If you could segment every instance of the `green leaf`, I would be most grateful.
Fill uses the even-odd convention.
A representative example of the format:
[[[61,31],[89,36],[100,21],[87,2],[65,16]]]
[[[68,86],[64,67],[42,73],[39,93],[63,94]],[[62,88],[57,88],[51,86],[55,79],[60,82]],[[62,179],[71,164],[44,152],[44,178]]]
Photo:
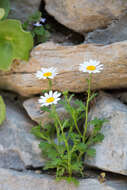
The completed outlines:
[[[82,162],[77,161],[79,162],[74,162],[71,166],[72,170],[76,172],[79,172],[80,174],[80,170],[81,170],[83,166],[82,167]]]
[[[40,108],[42,109],[40,110],[47,112],[49,112],[50,114],[51,111],[48,107],[44,106]]]
[[[59,151],[62,153],[64,153],[66,149],[65,146],[66,145],[59,145]]]
[[[91,120],[89,123],[89,124],[94,126],[93,131],[92,130],[93,135],[98,133],[101,129],[104,123],[109,121],[105,119],[102,119],[94,118],[94,120]]]
[[[39,146],[42,150],[42,151],[47,157],[51,159],[55,159],[58,155],[58,153],[54,147],[53,146],[53,145],[45,141],[42,141],[39,145]]]
[[[75,142],[76,141],[80,141],[81,138],[79,134],[72,132],[68,134],[71,139],[71,140]]]
[[[94,157],[96,154],[96,150],[93,148],[89,148],[89,150],[88,148],[86,152],[88,156]]]
[[[41,130],[43,128],[39,125],[34,127],[33,127],[31,131],[31,133],[35,135],[38,139],[39,138],[46,140],[46,138],[43,134]]]
[[[9,69],[12,63],[13,57],[13,49],[11,44],[6,41],[1,41],[0,39],[0,68],[1,70],[5,70]]]
[[[104,137],[104,135],[100,133],[99,133],[94,137],[93,136],[92,140],[94,143],[98,143],[103,141]]]
[[[30,32],[27,32],[22,29],[22,27],[21,22],[17,20],[7,19],[8,20],[0,21],[0,44],[2,47],[3,42],[10,44],[10,47],[8,48],[12,47],[12,51],[13,59],[28,60],[29,56],[29,53],[33,46],[33,38]],[[8,64],[5,62],[0,62],[0,69],[5,67],[3,65]],[[8,68],[7,68],[3,70],[7,70],[9,69],[12,62],[12,61],[9,62]],[[9,60],[11,60],[10,58],[10,56],[9,55]]]
[[[57,167],[57,166],[52,164],[52,162],[48,161],[50,162],[46,162],[44,168],[43,166],[43,170],[53,169]]]
[[[74,94],[72,94],[71,96],[70,94],[69,101],[70,102],[74,96]]]
[[[28,30],[29,22],[30,21],[25,21],[22,25],[22,26],[24,30]]]
[[[64,96],[68,96],[68,92],[69,93],[67,90],[62,92]]]
[[[45,141],[41,141],[43,142],[40,142],[39,147],[42,149],[47,151],[52,148],[52,145]]]
[[[108,122],[108,120],[104,119],[99,119],[95,117],[94,119],[89,122],[91,124],[95,126],[99,126],[100,127],[106,122]]]
[[[36,27],[33,32],[38,35],[44,35],[45,34],[45,30],[43,26],[39,26],[41,27]]]
[[[58,141],[59,139],[60,143],[63,143],[64,142],[64,138],[63,135],[59,135]]]
[[[6,115],[6,108],[3,100],[1,96],[0,97],[0,126],[2,124],[5,119]]]
[[[85,152],[87,149],[87,144],[82,143],[78,143],[80,144],[77,144],[76,149],[80,151],[81,152]]]
[[[63,123],[62,125],[63,129],[66,128],[70,127],[69,126],[69,119],[66,119]]]
[[[62,177],[63,176],[65,172],[65,168],[63,167],[57,167],[56,177],[57,176],[58,177]]]
[[[41,34],[42,35],[37,35],[37,45],[39,43],[43,43],[47,41],[50,37],[50,35],[49,31],[45,30],[44,31],[43,35]]]
[[[35,13],[28,18],[28,21],[32,22],[32,21],[36,22],[37,21],[41,18],[41,12],[40,11],[36,11]]]
[[[8,16],[8,14],[10,9],[10,5],[9,0],[0,0],[0,8],[3,8],[5,11],[4,17],[1,18],[4,19]]]
[[[95,93],[91,95],[89,99],[89,102],[97,96],[97,93]]]
[[[80,100],[76,99],[74,103],[80,107],[81,107],[82,110],[86,110],[86,108],[84,102],[83,102]]]

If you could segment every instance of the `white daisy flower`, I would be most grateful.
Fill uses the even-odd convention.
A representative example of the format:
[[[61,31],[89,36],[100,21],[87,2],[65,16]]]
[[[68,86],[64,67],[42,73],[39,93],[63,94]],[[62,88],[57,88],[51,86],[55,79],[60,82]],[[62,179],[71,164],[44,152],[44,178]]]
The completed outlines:
[[[39,27],[43,25],[39,22],[37,22],[33,24],[34,26]]]
[[[57,103],[60,99],[61,93],[58,93],[57,91],[53,93],[51,90],[48,95],[48,93],[43,94],[45,95],[44,96],[40,96],[40,99],[38,101],[41,105],[42,106],[48,106],[52,104],[57,104]]]
[[[41,71],[37,71],[37,73],[35,74],[38,79],[48,79],[46,78],[51,79],[52,79],[59,73],[56,73],[56,68],[52,68],[54,67],[50,68],[41,68]]]
[[[80,64],[79,70],[83,72],[93,73],[97,73],[101,72],[102,69],[103,71],[103,65],[99,63],[101,62],[99,61],[94,60],[91,60],[87,61],[83,62],[85,63]]]

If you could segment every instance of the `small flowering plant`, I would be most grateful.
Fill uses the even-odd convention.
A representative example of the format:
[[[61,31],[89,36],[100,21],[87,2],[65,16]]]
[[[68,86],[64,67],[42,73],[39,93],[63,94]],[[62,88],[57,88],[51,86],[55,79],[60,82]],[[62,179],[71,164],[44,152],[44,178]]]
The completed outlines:
[[[47,23],[46,18],[42,17],[42,16],[41,12],[38,11],[33,14],[34,15],[29,16],[29,17],[23,24],[23,26],[24,30],[29,31],[31,31],[32,34],[35,42],[35,46],[36,45],[40,43],[44,42],[48,40],[50,36],[49,29],[50,28],[48,24]]]
[[[51,90],[52,86],[51,80],[58,74],[56,68],[42,68],[41,71],[38,71],[35,76],[39,79],[44,79],[49,81],[49,92],[44,93],[44,95],[39,98],[38,102],[42,108],[40,109],[49,113],[49,117],[51,117],[54,122],[54,124],[49,123],[44,126],[38,125],[32,129],[32,133],[41,140],[39,146],[43,153],[43,155],[47,160],[43,169],[47,170],[50,169],[56,169],[56,180],[65,179],[69,182],[73,182],[78,185],[78,181],[73,177],[77,175],[82,177],[84,174],[84,161],[87,156],[93,157],[96,153],[95,149],[90,146],[95,145],[93,144],[103,141],[104,136],[100,132],[103,125],[106,121],[105,119],[101,120],[96,118],[92,121],[88,121],[88,113],[90,101],[94,98],[96,94],[91,94],[90,86],[92,78],[92,74],[101,72],[103,65],[99,61],[91,60],[79,65],[79,71],[89,73],[88,85],[87,98],[86,103],[78,99],[74,99],[73,104],[72,103],[72,99],[74,95],[70,95],[67,91],[60,93],[56,91],[54,92]],[[59,114],[57,111],[56,105],[58,103],[63,105],[69,117],[68,118],[60,119]],[[89,125],[93,125],[93,129],[90,135],[86,132]],[[85,120],[85,125],[83,126],[82,124]],[[63,95],[63,98],[60,96]]]

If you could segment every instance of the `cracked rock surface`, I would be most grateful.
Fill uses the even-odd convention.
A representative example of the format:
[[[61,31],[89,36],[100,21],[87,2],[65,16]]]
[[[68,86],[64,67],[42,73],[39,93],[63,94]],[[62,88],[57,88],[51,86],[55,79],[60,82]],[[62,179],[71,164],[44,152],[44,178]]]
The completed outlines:
[[[63,46],[49,42],[41,44],[33,49],[30,59],[28,63],[23,62],[18,65],[14,65],[13,69],[9,72],[0,72],[0,88],[3,89],[14,91],[18,93],[23,96],[29,96],[40,93],[44,90],[48,88],[48,81],[44,79],[40,80],[35,77],[35,73],[43,67],[46,68],[53,67],[57,68],[58,75],[53,79],[52,84],[52,89],[55,90],[62,91],[67,90],[71,92],[82,92],[88,89],[86,78],[88,78],[88,74],[79,71],[79,64],[83,63],[85,59],[86,60],[93,59],[98,60],[104,65],[104,69],[101,73],[93,75],[93,80],[91,89],[106,89],[123,88],[127,86],[127,58],[126,60],[127,52],[127,41],[123,42],[116,43],[109,45],[105,46],[89,44],[85,44],[74,46]]]
[[[4,98],[6,105],[6,119],[2,125],[0,127],[0,167],[6,168],[10,168],[18,170],[23,170],[30,166],[33,167],[40,167],[44,165],[44,159],[42,159],[42,156],[39,148],[38,147],[39,141],[30,133],[31,129],[35,124],[28,119],[30,118],[27,118],[27,115],[19,105],[13,100],[11,95],[9,94],[10,95],[5,95]]]
[[[101,94],[98,98],[96,104],[91,110],[89,114],[89,118],[90,120],[96,118],[94,117],[100,118],[104,118],[108,120],[103,126],[101,131],[104,135],[104,141],[93,146],[96,150],[96,156],[93,158],[88,159],[86,162],[89,166],[93,166],[108,171],[125,175],[127,175],[127,123],[127,106],[120,102],[118,99],[114,98],[107,94]],[[92,126],[91,125],[90,130],[92,130]]]

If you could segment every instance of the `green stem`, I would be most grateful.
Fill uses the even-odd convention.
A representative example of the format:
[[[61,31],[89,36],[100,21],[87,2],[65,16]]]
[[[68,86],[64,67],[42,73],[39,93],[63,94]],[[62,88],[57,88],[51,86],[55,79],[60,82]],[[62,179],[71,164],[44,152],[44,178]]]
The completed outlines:
[[[76,129],[80,136],[82,137],[82,135],[80,131],[77,123],[77,119],[73,110],[73,107],[71,107],[69,100],[67,95],[65,95],[65,99],[67,103],[71,110],[71,115],[73,119]],[[72,128],[71,129],[72,131]]]
[[[80,161],[84,153],[85,152],[80,152],[78,157],[77,160]]]
[[[52,88],[52,82],[48,77],[48,80],[49,92]]]
[[[87,97],[86,107],[85,118],[85,127],[83,135],[83,142],[85,143],[86,134],[88,125],[88,112],[89,106],[90,94],[91,92],[90,87],[92,79],[92,74],[90,74],[88,82],[88,86]]]
[[[72,115],[76,129],[80,136],[82,137],[82,135],[80,131],[77,123],[77,119],[76,119],[75,115]]]
[[[60,137],[60,131],[57,123],[55,119],[54,119],[56,131],[58,140],[58,147],[60,144],[60,139],[59,141]],[[56,114],[56,109],[55,105],[52,104],[51,109],[54,114],[55,116]],[[61,152],[60,153],[61,155]]]
[[[68,157],[68,168],[69,176],[71,177],[72,176],[71,163],[71,155],[70,154],[68,141],[66,139],[63,129],[62,125],[58,116],[57,111],[55,115],[55,116],[58,123],[60,127],[64,141],[67,151]]]

